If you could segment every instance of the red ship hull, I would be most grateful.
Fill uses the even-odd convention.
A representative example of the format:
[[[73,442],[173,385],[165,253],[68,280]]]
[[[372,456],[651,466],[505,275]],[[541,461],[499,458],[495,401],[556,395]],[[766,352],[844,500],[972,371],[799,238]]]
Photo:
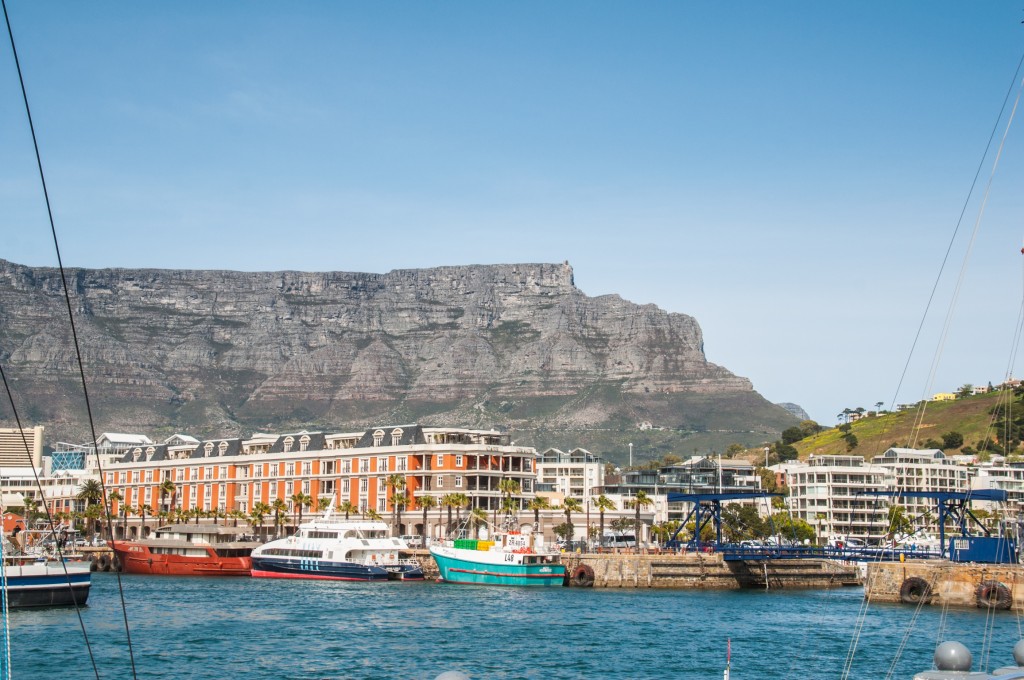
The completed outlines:
[[[251,562],[250,557],[220,557],[212,547],[206,547],[207,555],[183,555],[152,553],[146,545],[117,541],[114,550],[125,573],[182,576],[250,576]]]

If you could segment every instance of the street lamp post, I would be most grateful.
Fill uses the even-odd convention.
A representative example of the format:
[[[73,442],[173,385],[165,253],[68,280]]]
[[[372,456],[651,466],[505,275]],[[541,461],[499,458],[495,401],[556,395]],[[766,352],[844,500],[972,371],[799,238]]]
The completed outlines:
[[[629,466],[632,467],[633,465],[633,443],[630,442],[628,445],[629,449]]]

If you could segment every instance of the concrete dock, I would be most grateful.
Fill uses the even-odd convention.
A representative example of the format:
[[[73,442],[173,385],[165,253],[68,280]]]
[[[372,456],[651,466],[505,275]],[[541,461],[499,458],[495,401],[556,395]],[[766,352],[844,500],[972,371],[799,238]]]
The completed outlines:
[[[860,585],[856,566],[822,559],[725,561],[721,555],[713,553],[657,554],[585,554],[563,553],[561,559],[568,574],[567,585],[579,587],[624,588],[732,589],[756,588],[763,589],[818,588]],[[428,550],[409,551],[420,561],[428,580],[437,579],[438,571]]]
[[[952,563],[946,560],[908,560],[904,562],[868,563],[864,595],[872,601],[900,603],[915,605],[919,603],[937,606],[978,607],[1024,611],[1024,566],[1013,564]]]

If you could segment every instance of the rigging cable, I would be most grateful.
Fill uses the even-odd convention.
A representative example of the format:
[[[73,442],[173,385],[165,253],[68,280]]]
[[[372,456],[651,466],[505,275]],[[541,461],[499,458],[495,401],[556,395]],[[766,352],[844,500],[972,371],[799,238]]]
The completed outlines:
[[[971,199],[974,194],[981,173],[996,135],[999,123],[1003,116],[1024,63],[1024,53],[1021,58],[1012,77],[999,112],[995,120],[983,153],[966,196],[952,234],[916,332],[902,372],[890,404],[890,412],[895,408],[900,390],[909,370],[910,363],[922,334],[924,325],[933,302],[944,271]]]
[[[69,323],[76,354],[78,367],[93,445],[95,447],[97,440],[94,420],[88,393],[80,345],[76,329],[67,278],[62,259],[38,143],[30,108],[27,92],[5,0],[0,0],[2,6],[33,144],[38,170],[63,288]],[[120,572],[115,571],[117,580],[129,656],[133,678],[137,678],[137,674],[122,581]],[[102,492],[102,502],[113,546],[113,526],[100,455],[94,449]]]

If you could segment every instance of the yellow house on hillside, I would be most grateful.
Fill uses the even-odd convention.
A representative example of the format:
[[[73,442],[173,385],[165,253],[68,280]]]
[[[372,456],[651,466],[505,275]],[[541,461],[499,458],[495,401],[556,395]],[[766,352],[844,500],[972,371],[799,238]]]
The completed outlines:
[[[932,401],[952,401],[956,399],[956,395],[952,393],[938,393],[933,395]]]

